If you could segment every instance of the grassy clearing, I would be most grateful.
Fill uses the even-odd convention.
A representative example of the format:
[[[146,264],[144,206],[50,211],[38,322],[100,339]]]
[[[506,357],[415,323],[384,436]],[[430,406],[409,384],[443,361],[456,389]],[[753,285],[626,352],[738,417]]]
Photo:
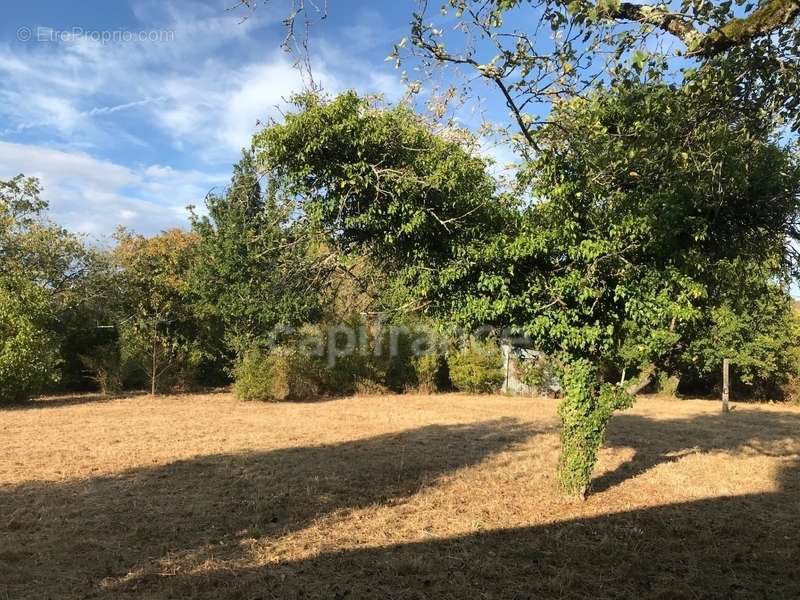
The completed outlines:
[[[554,401],[464,395],[362,397],[307,404],[238,403],[226,394],[158,398],[138,397],[104,401],[91,397],[47,401],[0,413],[0,598],[365,598],[500,598],[565,597],[736,598],[800,596],[800,409],[784,406],[740,406],[724,417],[715,402],[645,398],[612,422],[591,495],[585,503],[565,499],[557,490],[555,475],[559,441]]]

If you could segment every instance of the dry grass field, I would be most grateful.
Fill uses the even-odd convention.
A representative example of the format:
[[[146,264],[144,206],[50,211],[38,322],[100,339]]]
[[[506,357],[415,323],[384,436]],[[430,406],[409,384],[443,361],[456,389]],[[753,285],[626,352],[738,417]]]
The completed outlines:
[[[239,403],[225,393],[199,396],[53,399],[0,413],[0,600],[63,598],[416,598],[800,598],[800,410],[787,406],[737,406],[731,415],[720,415],[718,402],[645,398],[613,420],[590,497],[584,502],[564,498],[557,490],[554,475],[559,444],[554,400],[459,395],[360,397],[301,404]]]

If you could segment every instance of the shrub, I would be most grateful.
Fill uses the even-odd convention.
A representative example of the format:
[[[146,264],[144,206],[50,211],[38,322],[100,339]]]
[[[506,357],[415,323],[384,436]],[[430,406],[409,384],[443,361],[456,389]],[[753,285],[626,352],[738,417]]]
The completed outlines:
[[[516,368],[519,380],[527,386],[533,391],[537,393],[548,391],[556,380],[555,372],[551,363],[545,356],[540,355],[534,360],[521,360],[516,363]]]
[[[412,346],[416,333],[414,329],[401,325],[384,332],[379,331],[375,337],[380,339],[381,347],[383,351],[381,356],[375,357],[374,364],[378,377],[389,390],[400,393],[417,388],[418,384],[417,370]]]
[[[24,401],[40,393],[45,387],[57,379],[58,352],[54,340],[37,321],[37,317],[45,312],[45,305],[43,299],[37,290],[17,291],[12,292],[0,286],[0,404]]]
[[[248,351],[234,369],[234,395],[242,400],[279,401],[290,400],[305,400],[317,397],[321,391],[323,378],[317,360],[297,351],[279,347],[267,353],[257,350]]]
[[[655,380],[653,386],[656,392],[662,394],[670,396],[676,396],[680,382],[680,378],[676,375],[671,375],[663,371],[660,371]]]
[[[398,336],[396,347],[383,367],[384,375],[383,379],[387,388],[396,392],[404,392],[418,387],[418,380],[414,357],[412,353],[410,332],[406,332]]]
[[[350,345],[345,339],[335,340],[330,338],[331,334],[345,336],[344,331],[329,329],[325,335],[316,334],[324,341],[325,352],[322,358],[325,362],[324,375],[325,379],[324,386],[327,393],[336,395],[358,393],[402,392],[416,387],[417,383],[412,346],[412,331],[402,327],[394,328],[371,326],[358,315],[345,320],[344,329],[355,334],[355,339],[349,339]]]
[[[96,347],[94,355],[80,355],[80,360],[83,366],[89,373],[89,379],[96,384],[101,394],[106,395],[117,393],[122,390],[122,369],[120,353],[117,341],[115,341]]]
[[[377,368],[371,355],[357,351],[350,355],[337,357],[331,366],[327,361],[322,371],[322,386],[324,391],[331,395],[347,395],[357,393],[370,393],[370,390],[377,390],[383,387],[381,373]]]
[[[416,375],[417,386],[420,391],[426,393],[440,392],[449,389],[451,385],[447,362],[443,356],[438,354],[425,354],[418,357],[414,360],[414,364]]]
[[[474,340],[460,350],[448,356],[447,361],[451,381],[457,390],[475,393],[489,393],[497,391],[504,381],[505,375],[503,368],[503,357],[497,345],[491,341],[480,341]]]

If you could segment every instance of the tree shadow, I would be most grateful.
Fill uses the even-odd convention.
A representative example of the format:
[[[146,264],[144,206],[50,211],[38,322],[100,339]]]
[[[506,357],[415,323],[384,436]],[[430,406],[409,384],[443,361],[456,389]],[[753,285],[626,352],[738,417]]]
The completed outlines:
[[[715,599],[800,598],[800,460],[795,452],[777,452],[782,459],[775,492],[726,497],[579,518],[541,525],[474,533],[449,538],[360,549],[333,550],[302,560],[277,560],[265,566],[175,574],[169,577],[150,577],[122,583],[113,588],[116,597],[201,598],[389,598],[393,600],[523,598],[594,598]],[[640,453],[642,466],[659,464],[675,448],[731,449],[783,439],[784,435],[796,436],[800,419],[792,413],[742,414],[738,426],[713,415],[659,422],[635,416],[620,421],[612,437],[617,443],[634,441],[627,436],[655,434],[641,442],[648,450]],[[661,436],[677,436],[671,443]]]
[[[798,519],[798,462],[784,474],[782,490],[775,494],[758,494],[685,503],[536,526],[486,532],[438,540],[374,548],[327,552],[306,560],[281,562],[254,569],[180,577],[156,587],[166,596],[202,598],[226,597],[233,598],[389,598],[400,600],[431,598],[459,600],[474,598],[574,598],[735,599],[800,597],[798,570],[800,523]]]
[[[147,395],[146,392],[136,391],[130,391],[117,394],[102,394],[98,392],[90,392],[48,396],[37,398],[30,400],[6,404],[0,403],[0,411],[35,410],[49,409],[88,404],[102,404],[117,400],[138,397]]]
[[[226,558],[242,557],[244,540],[251,536],[274,539],[310,524],[316,518],[381,503],[401,502],[452,471],[476,463],[527,440],[534,432],[511,420],[456,426],[437,426],[334,445],[284,449],[261,454],[207,456],[119,475],[63,484],[28,484],[0,490],[0,598],[86,598],[353,598],[389,598],[394,600],[496,598],[580,598],[735,599],[800,597],[800,458],[781,441],[797,439],[800,421],[796,413],[740,411],[731,415],[705,415],[688,419],[656,420],[621,414],[609,433],[610,444],[638,447],[631,472],[667,462],[674,452],[751,449],[781,458],[775,492],[734,496],[598,515],[599,510],[617,510],[623,501],[606,498],[593,510],[591,496],[586,505],[591,516],[533,526],[479,532],[449,538],[358,549],[333,549],[303,560],[277,560],[258,567],[241,567]],[[222,559],[207,567],[142,570],[143,566],[182,551],[196,554]]]
[[[161,466],[65,483],[34,482],[0,488],[0,596],[41,598],[58,589],[58,597],[84,597],[101,592],[99,584],[104,578],[119,578],[165,556],[207,547],[216,556],[241,556],[243,540],[251,538],[277,538],[304,527],[324,515],[386,503],[399,503],[450,472],[475,464],[527,440],[535,432],[511,418],[463,425],[433,425],[409,431],[331,445],[280,449],[263,453],[202,456]]]
[[[793,454],[792,450],[785,451],[777,447],[782,440],[795,439],[800,435],[800,420],[797,413],[772,411],[737,410],[727,414],[715,413],[681,419],[657,420],[626,413],[615,416],[609,424],[605,446],[613,448],[634,448],[635,453],[633,457],[613,470],[594,479],[591,488],[592,493],[603,492],[659,465],[677,461],[687,455],[720,451],[732,452],[748,449],[770,456],[784,456]]]

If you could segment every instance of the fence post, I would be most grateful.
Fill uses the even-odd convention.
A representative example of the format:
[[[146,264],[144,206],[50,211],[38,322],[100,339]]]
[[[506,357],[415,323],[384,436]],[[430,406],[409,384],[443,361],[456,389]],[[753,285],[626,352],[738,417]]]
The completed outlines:
[[[730,393],[730,379],[729,375],[730,369],[730,360],[726,358],[723,361],[723,377],[722,400],[722,412],[727,413],[730,409],[729,405]]]

